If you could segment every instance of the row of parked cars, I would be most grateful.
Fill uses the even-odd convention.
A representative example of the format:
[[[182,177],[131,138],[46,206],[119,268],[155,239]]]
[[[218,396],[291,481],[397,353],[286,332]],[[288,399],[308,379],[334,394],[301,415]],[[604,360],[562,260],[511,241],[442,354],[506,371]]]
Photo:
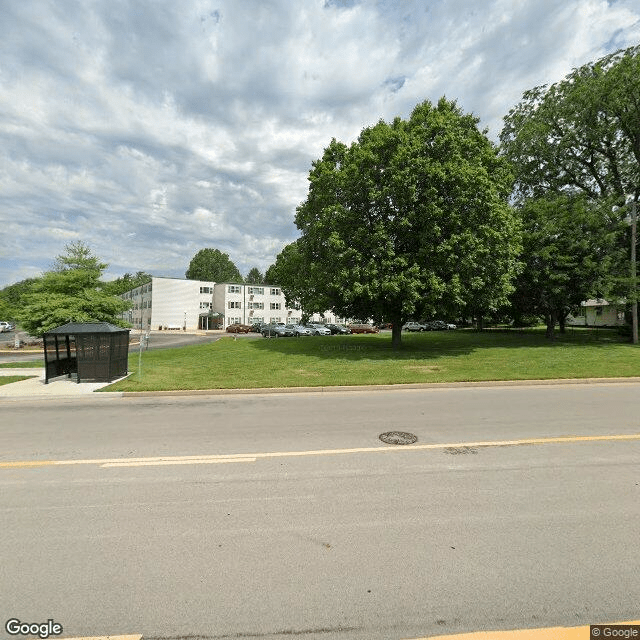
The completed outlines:
[[[405,331],[429,331],[450,330],[454,330],[458,327],[455,324],[449,323],[439,320],[433,320],[433,321],[421,323],[419,322],[408,322],[401,328]]]
[[[355,333],[379,333],[379,328],[365,324],[352,324],[347,327],[337,324],[325,324],[313,323],[305,325],[295,324],[276,323],[272,324],[258,323],[252,325],[240,324],[235,323],[228,326],[226,331],[230,333],[246,333],[253,332],[260,333],[265,337],[295,337],[315,335],[343,335]]]

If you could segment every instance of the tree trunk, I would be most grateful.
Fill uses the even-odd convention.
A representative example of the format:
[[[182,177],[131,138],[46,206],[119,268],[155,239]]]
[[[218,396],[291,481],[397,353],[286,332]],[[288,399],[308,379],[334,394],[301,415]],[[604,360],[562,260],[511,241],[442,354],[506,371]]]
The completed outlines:
[[[393,350],[399,349],[401,345],[401,341],[402,321],[400,317],[392,318],[392,346]]]
[[[565,334],[567,313],[561,312],[559,315],[558,319],[559,325],[559,330],[561,334]]]
[[[555,327],[557,320],[557,316],[555,310],[545,314],[546,328],[546,337],[553,341],[555,340]]]
[[[483,316],[484,315],[480,315],[476,317],[476,327],[477,331],[482,332],[484,327]]]

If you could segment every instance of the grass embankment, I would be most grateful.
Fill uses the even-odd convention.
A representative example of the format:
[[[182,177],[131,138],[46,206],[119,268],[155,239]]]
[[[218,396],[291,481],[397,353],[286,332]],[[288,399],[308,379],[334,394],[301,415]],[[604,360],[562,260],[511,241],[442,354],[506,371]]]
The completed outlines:
[[[0,363],[0,368],[31,368],[44,367],[44,360],[30,360],[32,361],[10,362]]]
[[[33,378],[38,376],[27,376],[18,375],[14,376],[0,376],[0,386],[29,379],[29,378]]]
[[[518,331],[488,331],[481,333],[465,330],[403,335],[401,349],[392,351],[390,334],[248,340],[224,338],[214,343],[177,349],[146,351],[142,358],[142,376],[137,375],[138,355],[130,356],[130,377],[107,387],[103,391],[122,391],[319,386],[542,379],[640,376],[640,351],[613,331],[572,329],[551,343],[540,330]]]

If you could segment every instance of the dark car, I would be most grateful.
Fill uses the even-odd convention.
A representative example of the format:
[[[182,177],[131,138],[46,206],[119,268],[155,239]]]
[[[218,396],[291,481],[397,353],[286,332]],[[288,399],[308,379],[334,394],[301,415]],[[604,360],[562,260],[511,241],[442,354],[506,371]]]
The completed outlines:
[[[369,333],[373,334],[375,333],[379,333],[378,327],[367,324],[350,324],[349,328],[353,334]]]
[[[247,325],[238,323],[235,323],[230,325],[226,328],[226,332],[233,333],[249,333],[252,329],[251,325]]]
[[[449,329],[449,325],[445,322],[440,320],[434,320],[426,323],[426,330],[434,331],[447,330]]]
[[[274,324],[270,324],[263,327],[261,332],[264,338],[273,337],[277,338],[282,337],[294,337],[294,332],[290,329],[283,325]]]
[[[334,324],[327,324],[326,327],[330,329],[332,335],[341,334],[351,334],[351,331],[347,328],[342,325]]]

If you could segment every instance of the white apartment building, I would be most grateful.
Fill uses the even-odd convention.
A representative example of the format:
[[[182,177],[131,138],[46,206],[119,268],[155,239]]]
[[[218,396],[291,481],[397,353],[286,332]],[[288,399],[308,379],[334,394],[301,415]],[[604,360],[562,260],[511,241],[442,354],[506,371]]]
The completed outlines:
[[[212,327],[215,314],[224,315],[224,328],[234,323],[251,324],[259,322],[300,323],[302,316],[302,310],[286,306],[284,294],[279,286],[226,283],[159,277],[153,276],[150,281],[121,295],[122,299],[132,302],[132,308],[120,316],[135,328],[143,331],[164,329],[185,330],[208,329]],[[344,319],[338,318],[331,311],[323,314],[314,314],[309,321],[323,323],[344,322]]]
[[[216,283],[214,288],[213,305],[213,311],[225,315],[224,327],[234,323],[251,324],[259,322],[297,324],[302,321],[302,312],[298,307],[287,307],[284,294],[278,285],[256,285],[229,283]],[[310,322],[332,323],[337,322],[343,322],[343,319],[337,318],[333,312],[328,311],[323,314],[315,314],[311,317]]]
[[[212,308],[212,300],[215,282],[158,277],[153,276],[149,282],[121,295],[122,299],[129,300],[132,304],[132,308],[120,316],[132,324],[134,329],[146,331],[150,330],[167,329],[194,330],[198,328],[201,314],[208,314]]]

